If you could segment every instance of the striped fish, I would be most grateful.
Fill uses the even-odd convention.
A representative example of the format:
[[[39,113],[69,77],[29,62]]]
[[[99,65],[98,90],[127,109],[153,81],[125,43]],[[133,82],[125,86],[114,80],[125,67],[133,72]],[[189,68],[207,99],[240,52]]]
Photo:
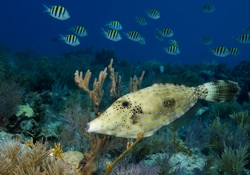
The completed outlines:
[[[85,28],[82,26],[74,26],[71,30],[77,35],[81,37],[84,37],[88,35],[86,28]]]
[[[139,39],[139,43],[142,45],[145,45],[146,43],[146,41],[144,37],[141,37],[140,41]]]
[[[212,4],[207,4],[205,5],[201,8],[201,11],[204,13],[210,13],[214,12],[215,8]]]
[[[194,106],[197,102],[200,99],[213,102],[228,102],[234,100],[241,90],[237,83],[229,80],[216,80],[218,81],[208,82],[195,87],[188,87],[183,85],[169,84],[155,84],[149,87],[125,95],[116,100],[110,107],[97,118],[92,121],[88,124],[87,132],[92,133],[92,132],[126,138],[137,138],[137,134],[143,131],[145,137],[153,136],[152,135],[163,126],[167,125],[179,118]]]
[[[246,33],[248,34],[243,34],[237,37],[236,40],[241,43],[245,44],[250,43],[250,34]]]
[[[142,37],[139,32],[135,31],[130,31],[126,33],[124,33],[126,37],[127,35],[127,38],[133,41],[139,42],[140,41]]]
[[[169,46],[168,46],[164,48],[165,52],[171,55],[177,55],[181,53],[179,49],[178,44],[177,46],[175,45],[171,45]]]
[[[238,48],[234,47],[230,48],[229,49],[230,55],[235,56],[241,55],[240,54],[240,52]]]
[[[117,30],[112,29],[108,30],[106,30],[102,28],[103,33],[106,38],[108,39],[116,42],[121,40],[122,38],[120,34]]]
[[[158,31],[156,32],[160,34],[158,35],[162,35],[164,37],[172,37],[174,34],[173,30],[169,28],[162,28],[164,29],[159,30],[161,29],[155,29]]]
[[[206,45],[208,45],[212,43],[212,38],[210,37],[203,37],[202,39],[201,37],[201,42]]]
[[[118,30],[122,30],[122,26],[120,22],[118,21],[111,21],[109,22],[105,25],[105,26],[111,29]]]
[[[147,20],[146,19],[142,17],[137,17],[136,15],[136,19],[137,23],[143,26],[147,25]]]
[[[70,18],[70,16],[67,10],[62,6],[51,6],[50,8],[45,5],[44,4],[45,10],[45,12],[49,13],[49,15],[57,19],[62,20],[66,20]]]
[[[146,13],[148,17],[152,18],[153,19],[159,19],[160,17],[160,12],[158,10],[154,9],[149,9],[151,10],[145,10]]]
[[[78,36],[72,35],[65,35],[67,36],[59,35],[62,37],[60,39],[62,40],[67,44],[72,46],[76,46],[80,44],[80,42],[78,38],[76,37]]]
[[[227,47],[221,46],[216,46],[218,47],[213,47],[215,48],[211,49],[211,52],[216,56],[221,57],[225,57],[229,55],[230,53],[229,49],[225,48]]]

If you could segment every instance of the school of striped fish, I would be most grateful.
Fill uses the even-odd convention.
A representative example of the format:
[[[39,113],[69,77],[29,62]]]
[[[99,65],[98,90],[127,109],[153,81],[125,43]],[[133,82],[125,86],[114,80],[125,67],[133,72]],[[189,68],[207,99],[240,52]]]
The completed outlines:
[[[123,27],[120,21],[116,20],[110,20],[101,29],[102,35],[106,38],[114,42],[122,41],[123,37],[138,43],[142,45],[146,45],[146,37],[141,35],[140,31],[133,30],[129,31],[122,32]],[[163,41],[167,39],[169,44],[162,47],[165,52],[170,55],[177,55],[181,54],[179,45],[175,39],[172,39],[175,34],[171,26],[164,26],[166,27],[156,28],[155,31],[155,38],[160,41]],[[88,36],[87,29],[83,26],[78,24],[71,27],[69,30],[71,33],[64,35],[59,34],[61,40],[65,43],[71,46],[76,46],[80,45],[80,38]],[[222,45],[218,45],[212,48],[208,48],[211,53],[217,57],[238,56],[240,55],[240,51],[238,47],[233,46],[229,47]],[[65,7],[59,5],[49,6],[44,5],[45,9],[44,12],[48,13],[52,17],[59,20],[67,20],[71,17],[68,11]],[[135,20],[139,25],[143,26],[147,26],[150,20],[158,20],[161,18],[161,14],[159,10],[155,9],[148,9],[144,11],[146,16],[135,16]],[[233,40],[239,43],[246,44],[250,44],[250,26],[247,26],[242,33],[237,36],[232,37]],[[212,4],[204,4],[200,9],[201,13],[211,14],[216,10],[215,6]],[[199,39],[205,45],[211,45],[213,42],[213,38],[209,36],[204,36]]]

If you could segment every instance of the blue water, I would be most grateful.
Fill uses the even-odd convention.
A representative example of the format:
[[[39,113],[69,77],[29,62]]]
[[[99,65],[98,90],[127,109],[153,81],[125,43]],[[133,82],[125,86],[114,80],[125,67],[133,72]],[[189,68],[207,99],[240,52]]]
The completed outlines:
[[[66,0],[2,0],[0,8],[0,43],[16,51],[24,51],[28,50],[43,55],[61,55],[66,52],[87,48],[93,46],[96,51],[102,48],[114,50],[118,58],[134,61],[146,61],[151,59],[155,59],[161,62],[177,62],[187,64],[193,64],[201,62],[209,62],[214,61],[228,64],[230,66],[237,64],[243,60],[250,60],[250,44],[242,44],[237,42],[232,38],[244,33],[244,28],[250,26],[249,14],[250,0],[222,0],[218,1],[212,0],[191,1],[179,0],[150,0],[144,1],[140,0],[128,1],[107,0],[105,1],[98,0],[84,1],[76,0],[72,1]],[[122,40],[118,42],[114,42],[107,39],[102,35],[101,29],[109,20],[119,20],[123,26],[122,32],[126,32],[130,30],[138,30],[146,39],[146,45],[141,45],[135,42],[128,40],[124,35]],[[162,42],[157,40],[155,37],[156,28],[162,28],[167,27],[172,28],[175,34],[172,39],[176,39],[180,47],[181,54],[176,56],[167,54],[162,48],[168,44],[168,39]],[[80,39],[81,44],[75,48],[60,41],[53,41],[53,38],[58,38],[60,34],[68,34],[71,32],[67,29],[75,25],[83,25],[88,31],[88,36]],[[69,11],[71,18],[65,21],[61,21],[54,18],[43,12],[44,10],[43,4],[48,6],[53,5],[62,5]],[[236,57],[230,56],[223,58],[214,56],[208,49],[218,45],[222,45],[228,47],[239,47],[241,54]],[[144,10],[153,8],[160,11],[161,15],[160,19],[154,20],[147,17]],[[210,14],[201,13],[200,8],[207,3],[215,5],[215,11]],[[148,26],[140,26],[135,20],[135,16],[145,17],[148,21]],[[211,36],[214,42],[208,46],[201,43],[200,38],[204,36]]]

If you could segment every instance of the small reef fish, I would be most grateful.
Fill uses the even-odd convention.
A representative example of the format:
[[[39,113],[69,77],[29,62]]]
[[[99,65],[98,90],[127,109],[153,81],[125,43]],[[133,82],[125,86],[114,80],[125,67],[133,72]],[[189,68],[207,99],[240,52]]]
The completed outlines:
[[[169,42],[169,44],[173,46],[177,46],[178,48],[178,44],[176,40],[170,39]]]
[[[140,41],[139,39],[139,43],[142,45],[145,45],[146,43],[146,41],[144,37],[141,37]]]
[[[116,100],[108,109],[97,118],[90,122],[88,124],[87,132],[92,132],[126,138],[137,138],[137,133],[144,131],[144,137],[148,137],[152,135],[163,126],[169,124],[180,117],[196,104],[199,99],[215,102],[228,102],[233,100],[239,93],[240,89],[237,83],[229,80],[218,80],[211,82],[205,83],[196,87],[188,87],[183,85],[169,84],[155,84],[149,87],[125,95]]]
[[[206,45],[208,45],[212,43],[212,38],[210,37],[203,37],[202,39],[201,37],[201,42]]]
[[[171,45],[169,46],[168,46],[164,48],[165,52],[171,55],[177,55],[181,53],[179,49],[178,45]]]
[[[159,19],[160,17],[160,12],[156,9],[152,9],[148,10],[145,10],[146,13],[148,17],[152,18],[153,19]]]
[[[118,30],[122,30],[122,26],[120,22],[118,21],[111,21],[109,22],[105,25],[105,26],[111,29]]]
[[[82,26],[75,26],[71,29],[69,30],[71,30],[77,35],[80,37],[84,37],[88,35],[86,28]]]
[[[45,10],[45,12],[49,13],[49,15],[57,19],[62,20],[66,20],[70,18],[70,16],[67,10],[62,6],[51,6],[50,8],[45,5],[44,4]]]
[[[140,41],[142,37],[139,32],[135,31],[130,31],[126,33],[124,33],[126,37],[127,35],[127,38],[133,41],[138,42]]]
[[[238,48],[234,47],[230,48],[229,47],[229,51],[232,56],[236,56],[240,55],[240,52]]]
[[[164,37],[172,37],[174,34],[173,30],[169,28],[165,28],[161,29],[156,29],[157,31],[157,35],[160,35]]]
[[[221,46],[216,46],[218,47],[213,47],[215,48],[211,49],[211,52],[216,56],[221,57],[225,57],[229,55],[230,53],[229,49],[225,48],[227,47]]]
[[[246,33],[247,34],[243,34],[237,37],[236,40],[241,43],[245,44],[250,43],[250,34]]]
[[[247,27],[243,30],[247,33],[250,34],[250,25],[249,27]]]
[[[160,32],[156,32],[156,33],[155,37],[160,41],[164,41],[165,37],[162,36]]]
[[[72,46],[76,46],[80,44],[80,42],[78,38],[76,37],[78,36],[72,35],[65,35],[67,36],[59,35],[62,37],[60,39],[62,40],[67,44]]]
[[[210,13],[214,12],[215,8],[214,5],[210,4],[208,4],[204,5],[201,9],[201,11],[204,13]]]
[[[147,25],[148,24],[146,19],[142,17],[137,17],[136,15],[136,19],[137,23],[143,26]]]
[[[106,30],[102,28],[103,33],[106,38],[108,39],[116,42],[121,40],[122,39],[121,35],[118,31],[113,29],[107,30]]]

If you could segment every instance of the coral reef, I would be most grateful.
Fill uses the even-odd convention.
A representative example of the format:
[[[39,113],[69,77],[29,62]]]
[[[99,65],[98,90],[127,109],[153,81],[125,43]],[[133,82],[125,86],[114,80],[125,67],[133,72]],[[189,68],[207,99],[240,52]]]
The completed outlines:
[[[104,174],[108,170],[110,174],[174,174],[178,175],[189,174],[199,175],[204,174],[208,175],[227,174],[249,174],[249,142],[250,126],[249,115],[250,105],[249,94],[250,80],[249,61],[244,61],[232,68],[228,68],[225,64],[209,63],[202,63],[194,65],[173,64],[154,61],[131,63],[126,60],[120,60],[115,54],[114,50],[105,50],[95,51],[91,47],[66,53],[62,56],[54,57],[44,55],[40,56],[29,52],[14,52],[0,48],[0,132],[1,143],[0,150],[0,174]],[[122,95],[154,83],[180,83],[189,86],[195,86],[206,81],[216,80],[217,79],[230,79],[239,83],[242,90],[240,95],[234,102],[226,103],[209,103],[202,101],[189,113],[183,116],[183,121],[178,120],[170,126],[164,127],[151,137],[140,140],[133,148],[129,149],[133,141],[111,137],[99,134],[90,134],[85,131],[87,122],[97,117],[115,100]],[[23,145],[30,137],[34,138],[29,147]],[[59,152],[61,156],[50,156],[52,149]],[[86,77],[79,71],[75,73],[75,83],[73,76],[76,69],[86,73]],[[164,66],[164,72],[160,72],[159,66]],[[46,144],[42,144],[41,140],[46,140]],[[126,142],[130,143],[126,150]],[[111,57],[116,58],[110,62]],[[64,163],[69,162],[74,166]],[[123,159],[118,158],[121,154]],[[73,159],[77,154],[77,159]]]

